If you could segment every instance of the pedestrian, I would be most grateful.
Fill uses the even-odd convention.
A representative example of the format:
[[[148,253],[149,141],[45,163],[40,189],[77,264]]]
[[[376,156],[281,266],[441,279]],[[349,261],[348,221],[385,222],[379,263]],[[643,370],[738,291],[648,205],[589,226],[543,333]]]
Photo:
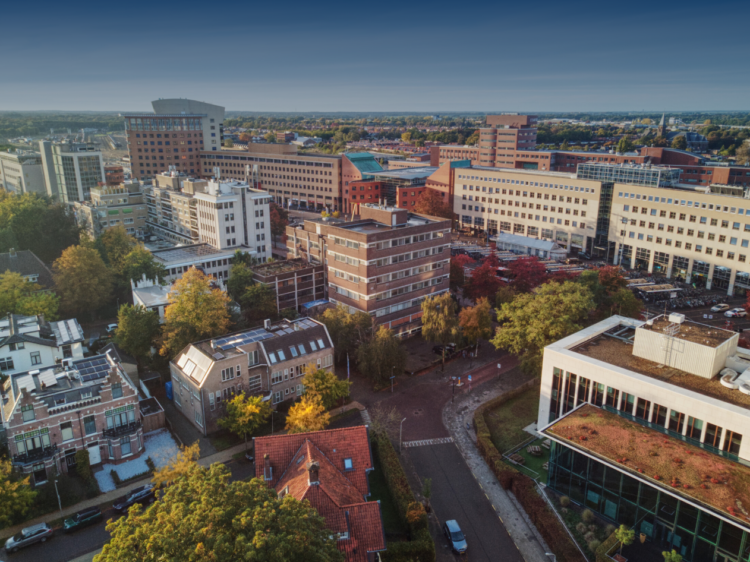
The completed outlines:
[[[466,351],[464,348],[463,353],[463,357],[465,360],[466,356]]]

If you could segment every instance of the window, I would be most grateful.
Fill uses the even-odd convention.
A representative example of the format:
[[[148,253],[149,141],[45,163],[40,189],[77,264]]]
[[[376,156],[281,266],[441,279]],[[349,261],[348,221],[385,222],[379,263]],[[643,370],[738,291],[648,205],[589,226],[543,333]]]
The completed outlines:
[[[731,431],[727,430],[724,441],[723,450],[732,454],[736,455],[740,454],[739,453],[742,437],[742,435]]]
[[[123,457],[131,454],[132,452],[131,448],[130,437],[128,436],[123,438],[122,438],[120,442],[121,448],[121,457]]]
[[[31,421],[35,420],[34,406],[30,404],[21,407],[22,417],[24,422]]]
[[[309,343],[310,346],[312,351],[317,351],[317,346],[315,341],[313,340],[312,339]]]
[[[63,354],[63,358],[71,358],[73,357],[71,345],[63,345],[62,348]]]
[[[9,344],[9,350],[12,351],[21,350],[25,349],[25,343],[23,342],[16,342],[18,343],[13,343]]]
[[[7,371],[14,370],[14,365],[13,358],[9,357],[4,359],[0,359],[0,371]]]
[[[65,441],[70,440],[74,438],[72,426],[72,422],[65,422],[60,424],[60,427],[62,436],[62,440]]]
[[[196,408],[195,413],[195,419],[194,417],[196,424],[197,424],[202,427],[203,425],[202,421],[202,416],[200,412],[200,409]]]
[[[345,458],[344,461],[344,469],[347,470],[353,470],[353,463],[351,458]]]
[[[33,365],[40,365],[42,361],[41,360],[41,356],[39,351],[35,351],[30,353],[31,363]]]
[[[298,348],[300,353],[300,355],[305,355],[307,352],[304,346],[304,344],[298,344]]]
[[[113,399],[120,398],[123,396],[122,387],[121,383],[113,383],[111,387],[112,393],[112,397]]]
[[[215,401],[213,392],[209,392],[209,401],[210,409],[212,412],[215,408]]]
[[[92,416],[87,416],[83,418],[84,424],[84,430],[86,435],[96,434],[96,429],[95,416],[91,415]]]

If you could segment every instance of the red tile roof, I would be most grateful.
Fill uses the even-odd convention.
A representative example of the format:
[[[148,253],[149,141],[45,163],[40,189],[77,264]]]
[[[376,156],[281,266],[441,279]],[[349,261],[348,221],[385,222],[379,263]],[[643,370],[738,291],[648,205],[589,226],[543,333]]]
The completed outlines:
[[[348,539],[338,540],[337,545],[349,562],[367,562],[367,552],[385,550],[385,540],[379,502],[366,502],[370,490],[366,475],[373,467],[367,429],[364,425],[352,428],[255,438],[256,476],[264,479],[264,457],[268,454],[271,468],[271,478],[266,482],[282,494],[287,493],[300,500],[307,499],[325,519],[327,527],[336,533],[349,533]],[[309,468],[315,462],[318,466],[318,484],[310,482]],[[344,459],[351,459],[352,467],[349,471],[344,465]]]

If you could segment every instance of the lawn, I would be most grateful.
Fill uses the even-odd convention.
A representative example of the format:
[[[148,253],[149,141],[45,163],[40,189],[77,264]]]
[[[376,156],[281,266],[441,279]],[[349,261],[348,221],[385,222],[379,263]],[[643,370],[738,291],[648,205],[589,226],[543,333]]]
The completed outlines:
[[[504,453],[531,436],[522,430],[537,420],[539,401],[539,387],[535,386],[495,408],[485,412],[485,419],[491,433],[493,443],[500,452]]]
[[[371,495],[368,499],[370,501],[375,501],[379,500],[383,519],[384,529],[387,534],[406,534],[406,530],[403,526],[380,465],[377,456],[373,456],[374,466],[374,470],[370,472],[368,476]]]
[[[534,456],[527,452],[528,445],[519,450],[517,453],[524,457],[525,461],[524,467],[536,473],[541,480],[546,482],[547,472],[542,466],[549,461],[550,450],[543,447],[542,446],[543,439],[539,439],[529,444],[532,445],[539,446],[541,450],[541,456]]]

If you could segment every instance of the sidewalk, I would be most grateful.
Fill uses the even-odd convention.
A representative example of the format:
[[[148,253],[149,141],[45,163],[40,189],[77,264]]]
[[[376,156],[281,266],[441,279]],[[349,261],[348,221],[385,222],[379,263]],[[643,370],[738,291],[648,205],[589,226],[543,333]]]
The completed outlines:
[[[503,367],[499,379],[482,385],[473,392],[456,397],[455,403],[450,402],[442,409],[443,421],[478,483],[483,490],[526,562],[549,562],[550,558],[544,554],[550,550],[513,495],[502,488],[482,457],[466,427],[466,423],[472,424],[474,411],[483,403],[509,390],[515,385],[504,379],[503,375],[514,368],[510,365]]]
[[[62,510],[62,516],[59,511],[52,512],[43,516],[30,520],[18,525],[0,530],[0,540],[4,540],[20,531],[22,529],[39,523],[46,522],[62,517],[66,517],[84,509],[110,503],[134,489],[147,483],[149,479],[142,479],[112,491],[100,495],[94,498],[80,502]],[[201,458],[197,461],[199,465],[206,467],[214,463],[224,463],[232,460],[233,454],[244,452],[246,444],[242,443],[212,455]]]

